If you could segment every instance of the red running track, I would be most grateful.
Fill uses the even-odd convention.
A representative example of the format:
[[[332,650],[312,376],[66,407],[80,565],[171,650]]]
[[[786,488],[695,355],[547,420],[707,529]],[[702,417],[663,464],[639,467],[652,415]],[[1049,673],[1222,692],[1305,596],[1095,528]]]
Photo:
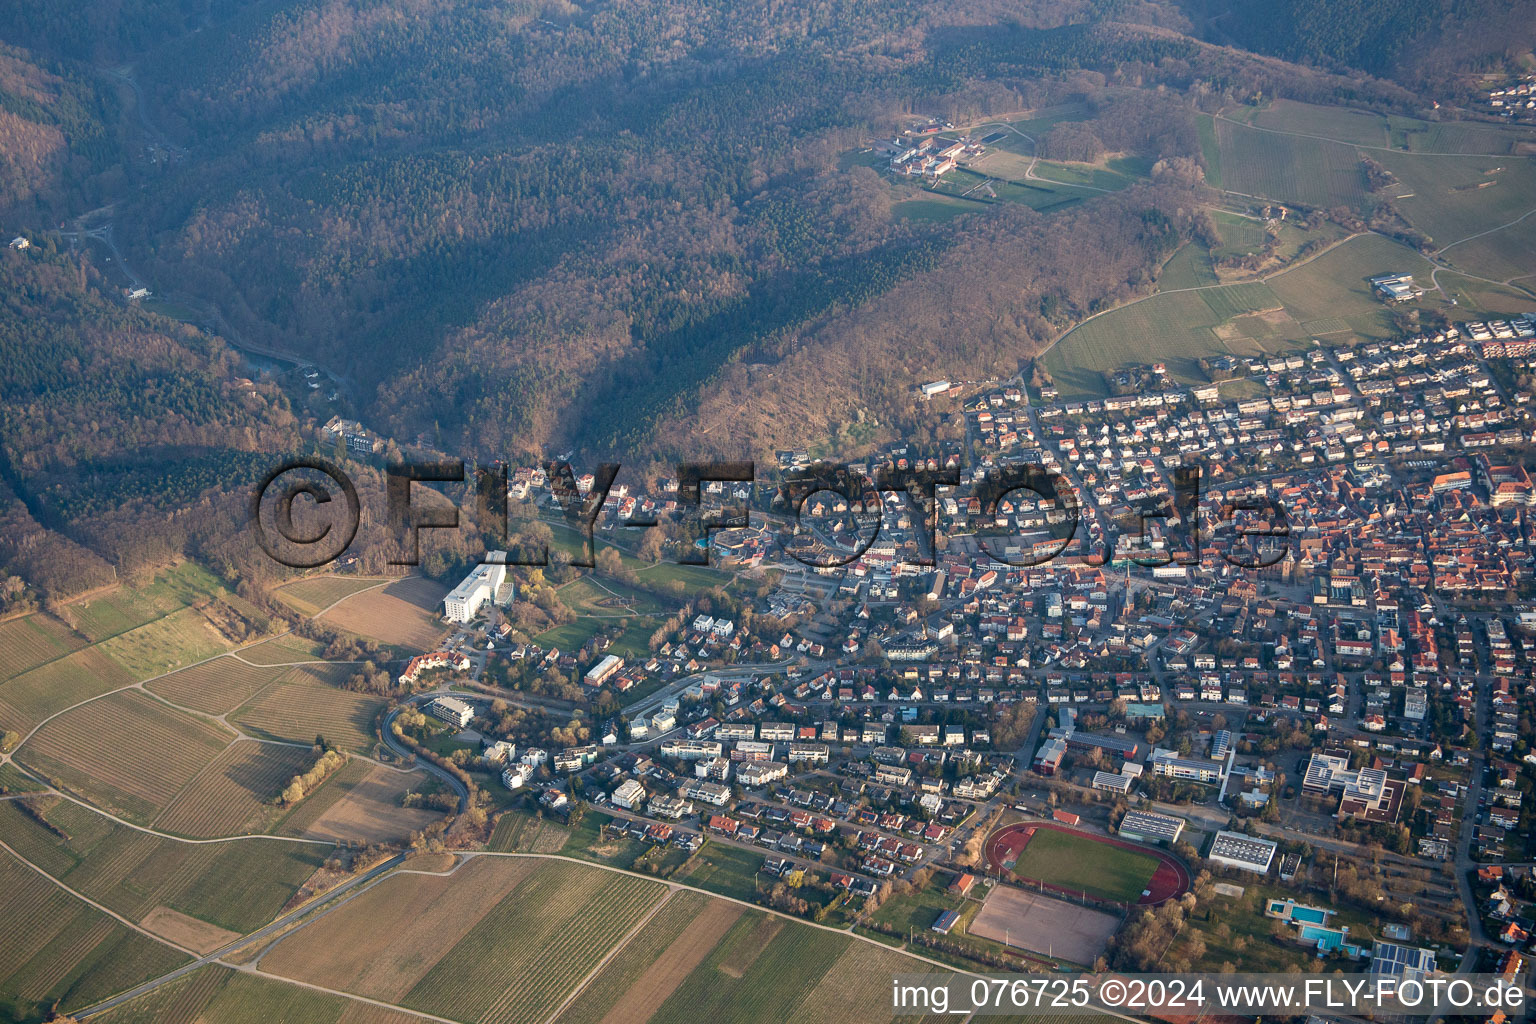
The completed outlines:
[[[1070,833],[1084,839],[1148,855],[1157,860],[1158,865],[1147,885],[1147,894],[1137,901],[1139,906],[1155,906],[1182,895],[1190,890],[1192,882],[1188,868],[1176,857],[1157,849],[1052,823],[1038,822],[1022,822],[1006,826],[989,836],[985,845],[985,855],[990,865],[998,872],[1012,874],[1012,865],[1038,828]],[[1066,893],[1077,894],[1078,890],[1044,883],[1043,887]],[[1028,881],[1040,884],[1040,880],[1028,879]]]

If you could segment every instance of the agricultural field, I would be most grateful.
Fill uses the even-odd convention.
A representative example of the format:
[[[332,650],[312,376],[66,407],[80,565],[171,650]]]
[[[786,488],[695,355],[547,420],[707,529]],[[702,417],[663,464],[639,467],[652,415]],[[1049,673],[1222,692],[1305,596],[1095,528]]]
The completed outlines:
[[[1237,194],[1322,207],[1341,205],[1364,207],[1369,203],[1369,190],[1358,154],[1351,145],[1255,129],[1219,117],[1213,125],[1220,154],[1222,188]]]
[[[339,909],[285,936],[260,959],[265,972],[396,1003],[422,979],[441,955],[468,934],[510,894],[515,901],[542,862],[531,859],[482,857],[471,859],[451,875],[397,874],[371,888]]]
[[[82,705],[50,721],[16,752],[17,760],[62,788],[78,793],[100,807],[142,824],[152,820],[188,782],[217,758],[236,737],[222,726],[170,707],[140,691],[126,690]]]
[[[105,1024],[199,1024],[206,1021],[221,1024],[274,1024],[279,1021],[315,1024],[419,1024],[420,1019],[270,979],[211,964],[95,1018]]]
[[[155,836],[116,824],[89,809],[54,796],[30,798],[31,811],[10,801],[0,802],[0,841],[68,886],[132,921],[143,921],[161,907],[242,935],[269,922],[326,858],[329,846],[261,839],[195,844]]]
[[[230,720],[247,732],[260,738],[306,743],[312,742],[318,733],[340,749],[367,753],[375,744],[374,722],[387,703],[383,698],[340,689],[335,684],[352,672],[349,666],[319,665],[287,669],[279,678],[230,715]]]
[[[328,624],[379,642],[416,651],[427,651],[435,647],[447,630],[441,620],[441,601],[447,589],[440,584],[420,577],[407,577],[383,587],[355,594],[323,614],[320,619]]]
[[[328,575],[319,575],[296,581],[277,588],[273,594],[302,614],[308,616],[316,615],[346,597],[386,582],[383,578],[368,578]]]
[[[61,621],[42,612],[23,616],[0,623],[0,681],[12,678],[45,663],[64,656],[85,646],[86,641]]]
[[[188,959],[186,955],[130,929],[74,897],[9,854],[0,851],[0,918],[6,925],[0,932],[0,1018],[13,1020],[44,1019],[56,1001],[65,1011],[87,1005],[116,992],[174,969]]]
[[[120,666],[93,646],[46,663],[0,684],[0,729],[14,730],[25,734],[50,717],[74,705],[131,684],[134,679]]]
[[[160,831],[200,838],[265,832],[282,812],[271,800],[295,774],[302,774],[316,758],[311,750],[241,740],[233,744],[191,784],[183,788],[153,823]]]
[[[422,772],[405,772],[375,764],[337,799],[331,801],[316,814],[308,815],[301,836],[305,838],[341,842],[358,842],[371,843],[402,840],[443,816],[441,812],[427,808],[405,808],[400,805],[406,793],[420,788],[429,778]],[[306,799],[300,806],[319,796],[328,787],[322,786],[321,791]]]
[[[289,633],[258,644],[242,648],[233,654],[254,665],[272,666],[320,659],[323,646],[316,641],[293,633]]]
[[[666,890],[658,883],[565,862],[491,858],[474,859],[450,876],[399,876],[281,941],[261,962],[264,970],[351,991],[370,994],[436,1015],[502,1024],[545,1021],[584,976],[659,903]]]
[[[1428,286],[1429,264],[1413,250],[1395,241],[1376,235],[1364,235],[1349,240],[1303,266],[1270,278],[1268,284],[1293,317],[1314,333],[1310,325],[1315,322],[1343,319],[1358,333],[1374,337],[1389,337],[1390,327],[1385,306],[1372,295],[1367,278],[1394,270],[1419,274],[1421,285]]]
[[[558,853],[562,851],[571,837],[571,830],[550,819],[537,817],[520,811],[508,811],[498,819],[489,844],[489,849],[505,852]]]
[[[1159,864],[1155,859],[1145,854],[1090,840],[1068,832],[1042,828],[1037,829],[1019,856],[1012,870],[1018,877],[1085,892],[1105,899],[1133,903],[1138,900]]]
[[[1536,163],[1528,158],[1484,156],[1452,157],[1394,153],[1378,154],[1380,162],[1400,180],[1391,193],[1398,197],[1394,203],[1412,225],[1429,235],[1438,249],[1473,235],[1511,223],[1531,209],[1531,196],[1536,193]],[[1492,276],[1502,279],[1512,274],[1530,273],[1530,265],[1514,266]],[[1456,263],[1457,250],[1452,249],[1446,258]]]
[[[169,613],[142,626],[136,627],[100,642],[97,648],[119,664],[136,680],[148,679],[186,665],[213,657],[233,646],[233,641],[218,631],[206,615],[197,608],[189,607]]]
[[[139,587],[123,586],[106,594],[67,606],[62,613],[70,624],[94,643],[144,625],[168,613],[193,604],[201,598],[213,595],[228,599],[233,597],[213,574],[193,562],[185,562],[160,574],[152,583]]]
[[[263,688],[287,672],[285,668],[253,666],[231,656],[225,656],[198,664],[147,682],[144,687],[168,701],[190,709],[212,715],[220,715],[231,711],[243,704]]]
[[[1252,125],[1276,131],[1292,132],[1358,145],[1384,147],[1389,145],[1389,126],[1387,117],[1370,111],[1338,106],[1321,106],[1286,100],[1276,100],[1245,119]],[[1411,119],[1393,119],[1406,122]]]

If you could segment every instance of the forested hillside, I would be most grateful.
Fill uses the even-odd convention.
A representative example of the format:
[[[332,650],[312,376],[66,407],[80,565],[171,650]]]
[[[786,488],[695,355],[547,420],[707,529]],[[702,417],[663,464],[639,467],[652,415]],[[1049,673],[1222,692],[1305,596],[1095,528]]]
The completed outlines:
[[[1196,107],[1259,91],[1322,99],[1340,93],[1406,107],[1412,99],[1385,86],[1308,73],[1197,42],[1154,25],[1104,21],[1099,5],[1048,2],[959,9],[935,3],[831,3],[810,8],[662,0],[563,6],[325,2],[247,8],[149,54],[136,71],[153,117],[189,154],[120,211],[131,256],[158,287],[215,300],[239,334],[277,349],[306,353],[360,381],[369,420],[402,439],[423,435],[448,450],[521,455],[564,444],[649,460],[729,439],[751,455],[825,429],[847,392],[838,373],[807,371],[820,389],[794,386],[799,364],[838,358],[826,342],[915,287],[920,295],[963,259],[962,281],[994,279],[1021,264],[988,240],[1022,213],[984,208],[941,229],[892,217],[887,182],[840,159],[915,110],[960,120],[1081,99],[1100,104],[1101,144],[1156,159],[1200,160]],[[969,339],[925,306],[891,329],[858,331],[860,359],[900,371],[891,388],[912,384],[911,374],[1012,370],[1059,329],[1028,315]],[[1085,309],[1147,281],[1163,247],[1127,245],[1118,204],[1140,201],[1186,231],[1191,203],[1152,190],[1120,199],[1086,197],[1081,205],[1107,213],[1030,227],[1046,239],[1071,233],[1074,252],[1119,256],[1066,262]],[[762,410],[724,434],[692,413],[717,388]],[[1116,11],[1146,23],[1177,20],[1173,8],[1126,5]],[[780,374],[749,370],[792,358]],[[889,405],[884,389],[862,404]]]
[[[1012,373],[1083,317],[1150,290],[1160,266],[1187,239],[1212,237],[1200,115],[1262,98],[1344,101],[1390,113],[1423,112],[1428,95],[1348,68],[1390,71],[1409,55],[1415,32],[1474,16],[1474,0],[1421,0],[1389,33],[1364,32],[1386,9],[1312,10],[1301,0],[1250,8],[1107,0],[733,2],[666,0],[129,0],[107,5],[21,0],[0,7],[0,219],[38,244],[0,259],[6,309],[0,337],[7,565],[53,595],[191,548],[238,562],[233,533],[202,530],[187,502],[230,502],[274,455],[312,442],[314,422],[271,385],[242,383],[238,357],[211,335],[122,304],[123,285],[139,286],[247,348],[315,361],[349,386],[353,414],[387,437],[469,457],[526,458],[566,449],[658,466],[686,456],[765,457],[775,447],[837,439],[852,427],[922,437],[936,426],[909,398],[918,380]],[[1135,169],[1113,185],[1065,191],[1013,182],[1029,203],[951,197],[942,219],[914,215],[917,185],[896,186],[869,144],[923,117],[974,125],[1057,110],[1022,154],[1089,165],[1114,157]],[[1311,68],[1194,38],[1198,35],[1334,67]]]
[[[1490,69],[1529,50],[1536,41],[1536,18],[1524,0],[1231,0],[1191,4],[1210,19],[1217,38],[1228,38],[1249,49],[1297,61],[1352,68],[1437,88],[1443,96],[1451,86],[1445,79],[1469,68]]]
[[[179,555],[193,537],[211,538],[209,508],[233,495],[236,502],[278,455],[299,445],[296,422],[283,397],[271,388],[238,377],[238,356],[214,336],[124,305],[103,293],[99,274],[88,262],[41,245],[23,252],[0,250],[0,418],[0,569],[24,576],[42,597],[59,597],[113,581],[116,565],[128,570]],[[221,533],[238,530],[238,518],[231,516]]]
[[[117,136],[118,104],[114,91],[71,62],[45,58],[8,44],[0,32],[0,217],[37,222],[59,217],[72,207],[92,204],[121,185]]]

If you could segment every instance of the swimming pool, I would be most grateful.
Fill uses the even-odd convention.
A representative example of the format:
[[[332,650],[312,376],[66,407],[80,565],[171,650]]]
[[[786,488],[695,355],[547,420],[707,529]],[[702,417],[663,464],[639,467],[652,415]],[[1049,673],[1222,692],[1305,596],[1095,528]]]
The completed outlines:
[[[1360,954],[1360,946],[1346,942],[1347,928],[1335,929],[1303,924],[1298,931],[1303,939],[1315,942],[1320,954],[1340,951],[1357,958]]]
[[[1330,912],[1318,908],[1302,906],[1293,906],[1290,913],[1290,919],[1300,923],[1316,925],[1325,924]]]

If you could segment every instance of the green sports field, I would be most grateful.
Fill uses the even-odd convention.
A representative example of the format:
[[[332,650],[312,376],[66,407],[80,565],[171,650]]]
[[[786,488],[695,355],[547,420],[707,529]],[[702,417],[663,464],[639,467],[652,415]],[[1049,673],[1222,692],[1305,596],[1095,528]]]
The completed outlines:
[[[1020,878],[1086,892],[1090,895],[1127,903],[1134,902],[1140,898],[1158,865],[1153,857],[1066,832],[1042,828],[1036,830],[1014,864],[1013,871]]]

